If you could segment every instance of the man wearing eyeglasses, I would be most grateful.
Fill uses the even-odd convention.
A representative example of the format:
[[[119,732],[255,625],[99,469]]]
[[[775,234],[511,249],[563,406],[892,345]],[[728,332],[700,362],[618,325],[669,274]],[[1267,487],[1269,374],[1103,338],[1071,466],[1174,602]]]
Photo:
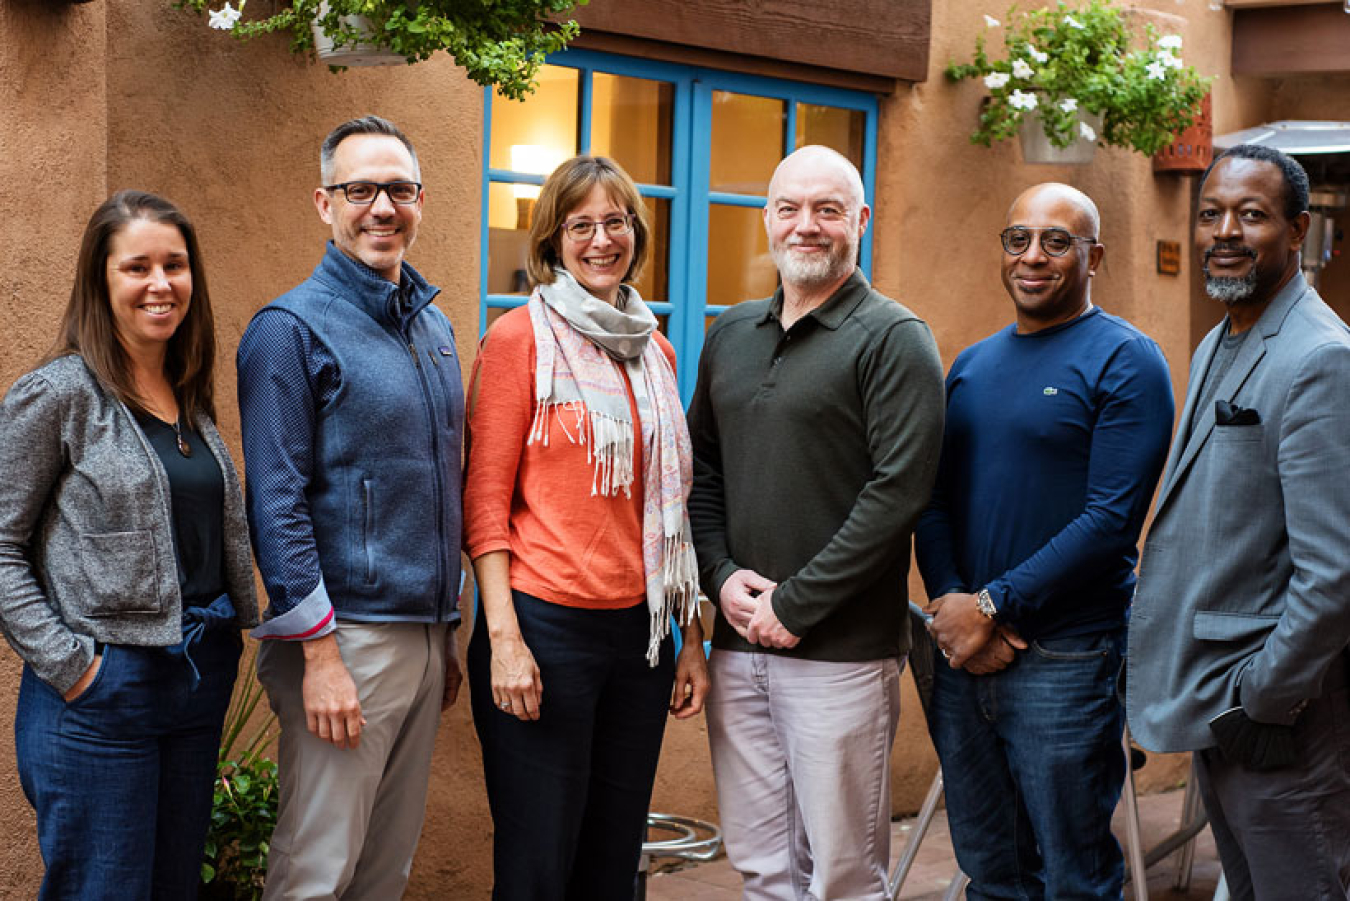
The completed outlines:
[[[1157,345],[1131,324],[1093,305],[1091,285],[1104,257],[1096,206],[1086,195],[1064,184],[1043,184],[1027,190],[1013,203],[1002,235],[1002,281],[1014,305],[1015,323],[960,353],[947,376],[947,415],[941,467],[932,501],[919,524],[915,547],[934,618],[929,628],[941,654],[929,714],[930,731],[941,761],[951,833],[960,868],[971,878],[968,898],[1120,898],[1124,861],[1109,825],[1124,780],[1123,715],[1115,693],[1140,532],[1171,434],[1173,402],[1167,365]]]
[[[267,617],[259,629],[258,675],[279,718],[280,811],[271,845],[265,899],[391,899],[403,894],[423,819],[430,762],[441,709],[454,702],[462,678],[454,636],[460,580],[462,387],[451,325],[431,303],[438,293],[404,258],[416,236],[424,201],[417,160],[410,140],[385,119],[369,116],[343,123],[326,138],[320,154],[322,181],[313,198],[333,237],[311,277],[257,313],[238,346],[238,385],[248,490],[248,511],[257,561],[271,602]]]

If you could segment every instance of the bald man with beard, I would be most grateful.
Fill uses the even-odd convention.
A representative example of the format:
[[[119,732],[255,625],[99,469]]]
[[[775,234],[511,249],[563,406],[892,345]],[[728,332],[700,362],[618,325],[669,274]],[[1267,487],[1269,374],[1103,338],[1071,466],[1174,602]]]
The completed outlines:
[[[1029,188],[1012,204],[1003,233],[1002,283],[1013,302],[1015,322],[958,355],[947,378],[946,428],[937,486],[916,533],[917,560],[930,598],[931,632],[948,666],[937,665],[928,725],[943,768],[949,822],[959,865],[971,879],[967,898],[1092,899],[1121,898],[1124,860],[1109,827],[1124,777],[1123,714],[1115,693],[1141,527],[1167,451],[1174,408],[1167,365],[1157,345],[1134,326],[1094,305],[1090,287],[1104,255],[1095,203],[1071,186],[1050,183]]]
[[[856,168],[835,151],[815,146],[799,149],[780,164],[771,181],[763,220],[783,285],[772,298],[738,304],[720,316],[708,332],[689,418],[694,454],[694,484],[689,506],[703,589],[718,607],[710,662],[709,733],[721,821],[729,858],[743,878],[745,899],[886,899],[889,849],[889,754],[899,715],[899,671],[909,644],[906,588],[912,530],[929,494],[938,459],[942,411],[941,365],[929,327],[906,308],[873,290],[855,263],[870,213]]]

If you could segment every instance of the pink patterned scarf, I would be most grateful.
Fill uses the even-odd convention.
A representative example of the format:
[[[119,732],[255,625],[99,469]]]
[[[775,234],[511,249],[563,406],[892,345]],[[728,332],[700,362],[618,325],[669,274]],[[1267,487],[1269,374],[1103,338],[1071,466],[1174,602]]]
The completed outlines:
[[[673,368],[652,336],[656,318],[630,285],[622,288],[617,306],[591,296],[565,269],[555,269],[555,282],[537,287],[528,302],[536,349],[535,414],[528,441],[549,444],[549,421],[563,410],[573,413],[578,429],[564,432],[569,441],[586,445],[593,472],[592,495],[613,496],[620,490],[631,497],[634,430],[627,392],[619,367],[626,369],[639,413],[644,453],[642,547],[648,609],[651,623],[647,660],[655,666],[673,614],[682,626],[691,621],[697,610],[698,582],[686,505],[692,479],[692,450]]]

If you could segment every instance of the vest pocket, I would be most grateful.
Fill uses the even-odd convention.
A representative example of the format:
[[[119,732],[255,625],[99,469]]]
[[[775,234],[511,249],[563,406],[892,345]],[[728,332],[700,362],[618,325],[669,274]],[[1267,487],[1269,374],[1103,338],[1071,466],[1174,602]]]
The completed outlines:
[[[373,584],[375,580],[372,536],[374,531],[373,492],[373,484],[371,478],[362,478],[362,499],[363,503],[361,543],[365,562],[365,570],[364,579],[367,584]]]

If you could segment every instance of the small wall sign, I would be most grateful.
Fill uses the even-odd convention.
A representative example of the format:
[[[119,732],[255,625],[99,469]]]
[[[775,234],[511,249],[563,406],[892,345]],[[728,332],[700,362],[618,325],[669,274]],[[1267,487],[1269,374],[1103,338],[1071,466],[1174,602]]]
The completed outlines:
[[[1165,275],[1174,276],[1179,275],[1181,270],[1181,246],[1179,242],[1158,240],[1156,244],[1157,273]]]

